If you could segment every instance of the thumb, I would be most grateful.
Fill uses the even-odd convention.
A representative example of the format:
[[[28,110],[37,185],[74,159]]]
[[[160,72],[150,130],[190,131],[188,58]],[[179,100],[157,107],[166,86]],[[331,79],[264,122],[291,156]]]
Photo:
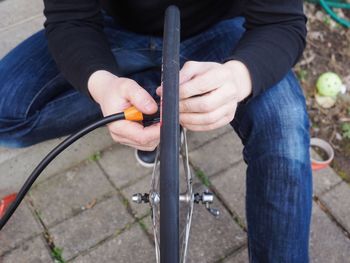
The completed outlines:
[[[124,97],[134,106],[140,111],[143,113],[148,114],[152,114],[156,112],[158,107],[155,101],[149,93],[135,82],[130,82],[131,84],[127,86],[124,90]]]

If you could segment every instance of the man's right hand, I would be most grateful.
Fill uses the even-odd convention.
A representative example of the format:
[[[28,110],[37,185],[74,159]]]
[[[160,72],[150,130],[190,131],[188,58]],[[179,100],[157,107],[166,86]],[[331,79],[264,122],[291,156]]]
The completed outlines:
[[[157,110],[157,105],[153,98],[141,87],[133,80],[126,78],[120,78],[104,70],[100,70],[93,73],[90,77],[88,83],[88,89],[93,99],[100,105],[103,115],[106,116],[123,111],[129,107],[134,106],[140,111],[145,114],[154,114]],[[109,124],[108,127],[110,133],[114,141],[142,150],[149,151],[153,150],[158,146],[160,135],[160,125],[156,124],[146,127],[138,123],[126,120],[122,120]]]

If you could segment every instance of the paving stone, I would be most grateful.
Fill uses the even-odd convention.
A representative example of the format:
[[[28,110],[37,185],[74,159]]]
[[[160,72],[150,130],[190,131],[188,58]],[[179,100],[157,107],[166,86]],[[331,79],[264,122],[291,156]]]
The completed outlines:
[[[118,146],[104,152],[102,157],[99,162],[103,168],[117,187],[121,188],[130,183],[152,172],[152,168],[145,168],[140,165],[137,161],[134,155],[134,148],[118,145]]]
[[[143,194],[145,193],[149,193],[149,192],[151,188],[151,181],[152,177],[150,173],[143,178],[130,186],[122,190],[123,195],[126,197],[129,202],[135,216],[139,218],[140,218],[147,214],[151,212],[150,205],[148,204],[138,204],[134,203],[131,199],[133,194],[139,193]]]
[[[336,225],[329,218],[318,206],[318,205],[314,203],[313,208],[313,214],[311,232],[310,250],[311,258],[311,262],[316,263],[342,263],[349,262],[350,254],[350,241]]]
[[[234,133],[229,133],[222,136],[218,139],[216,139],[205,145],[190,153],[190,158],[195,166],[200,168],[208,177],[226,168],[242,159],[242,150],[243,148],[239,139]]]
[[[51,257],[49,251],[46,246],[41,236],[37,236],[31,240],[29,240],[23,243],[17,248],[7,253],[3,256],[0,256],[0,262],[5,263],[47,263],[54,262]]]
[[[152,263],[156,262],[155,255],[155,251],[153,245],[151,245],[149,241],[139,226],[136,224],[130,229],[124,232],[117,237],[106,242],[91,250],[88,254],[78,257],[71,262],[76,263],[92,263],[90,262],[109,263],[115,262],[122,263],[148,263],[146,262]]]
[[[28,19],[39,14],[43,13],[44,4],[42,0],[31,0],[29,5],[27,0],[5,0],[0,2],[0,17],[2,18],[0,21],[0,31],[9,26],[20,22]]]
[[[21,42],[40,30],[43,29],[44,17],[43,15],[38,15],[28,20],[23,22],[12,26],[3,30],[0,29],[0,40],[1,38],[0,47],[0,59]],[[7,1],[11,2],[11,0],[5,0]],[[26,4],[27,7],[31,5]],[[1,11],[1,6],[0,9]]]
[[[133,221],[132,217],[127,213],[126,209],[118,198],[116,196],[97,204],[97,205],[92,208],[53,227],[49,230],[57,247],[63,248],[63,257],[67,260],[90,248],[105,239],[115,234]]]
[[[212,217],[203,205],[195,205],[193,216],[193,221],[190,238],[189,249],[189,258],[188,262],[212,262],[220,258],[222,258],[235,248],[243,244],[246,239],[246,235],[238,225],[233,220],[229,214],[220,203],[216,199],[212,207],[220,209],[220,214],[219,218]],[[203,191],[205,187],[201,187],[196,191]]]
[[[63,141],[64,138],[61,138],[41,143],[34,146],[19,150],[15,150],[15,156],[9,158],[4,162],[0,163],[0,179],[1,183],[0,188],[0,194],[5,193],[10,193],[19,189],[30,174],[31,172],[38,164],[58,143]],[[114,143],[110,137],[106,128],[101,128],[85,136],[67,149],[52,162],[43,172],[37,181],[37,183],[53,175],[63,171],[85,160],[94,153],[108,147]],[[11,150],[6,151],[11,154]]]
[[[27,149],[23,148],[14,149],[2,148],[0,146],[0,164],[1,164],[15,157],[25,151]]]
[[[329,167],[324,168],[326,169],[322,169],[317,171],[313,171],[313,194],[317,196],[321,195],[321,194],[329,189],[333,186],[341,182],[341,178],[334,172],[334,170]],[[314,151],[312,149],[311,154],[315,159],[317,159],[321,160],[320,156]]]
[[[238,163],[238,164],[219,175],[214,176],[210,179],[212,184],[212,186],[215,190],[228,206],[231,212],[233,212],[239,216],[244,225],[246,221],[245,208],[246,182],[246,164],[242,161]]]
[[[220,137],[227,133],[234,133],[234,131],[231,125],[226,125],[224,127],[210,131],[203,132],[199,132],[187,131],[188,138],[188,146],[190,151],[192,151],[207,143],[207,142]]]
[[[25,203],[22,203],[16,211],[5,227],[1,230],[0,235],[0,255],[9,250],[16,247],[21,241],[29,238],[39,233],[40,233],[41,229],[39,225],[34,218],[31,212]]]
[[[91,162],[87,162],[81,165],[61,174],[58,174],[39,184],[31,191],[31,197],[36,207],[39,211],[42,219],[47,226],[51,225],[80,212],[90,203],[91,204],[101,199],[109,194],[110,195],[114,190],[96,163]]]
[[[313,191],[314,195],[318,196],[322,194],[324,192],[328,190],[333,186],[341,182],[341,178],[334,172],[334,170],[329,167],[326,168],[321,170],[315,171],[313,171]]]
[[[349,233],[350,231],[350,187],[346,182],[342,182],[342,183],[338,185],[328,192],[320,197],[322,202],[342,226],[346,228]]]
[[[248,254],[248,250],[246,249],[242,250],[241,250],[233,255],[224,260],[223,263],[248,263],[249,261]]]
[[[154,236],[153,233],[152,221],[151,214],[150,214],[146,216],[141,220],[144,226],[142,227],[145,227],[147,232],[148,232],[148,233],[152,238],[152,240]]]

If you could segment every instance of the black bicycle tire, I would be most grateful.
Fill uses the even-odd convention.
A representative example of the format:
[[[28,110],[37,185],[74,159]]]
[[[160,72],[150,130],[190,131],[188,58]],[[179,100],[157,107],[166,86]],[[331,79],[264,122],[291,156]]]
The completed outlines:
[[[163,90],[161,106],[161,126],[160,149],[160,263],[179,263],[179,148],[180,144],[179,115],[179,77],[180,63],[179,59],[180,37],[180,10],[175,6],[169,6],[165,13],[165,17],[163,41],[162,82]]]

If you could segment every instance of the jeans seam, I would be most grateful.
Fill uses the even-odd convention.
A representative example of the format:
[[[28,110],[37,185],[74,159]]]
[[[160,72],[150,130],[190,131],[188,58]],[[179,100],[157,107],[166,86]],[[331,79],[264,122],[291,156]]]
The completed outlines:
[[[32,106],[35,101],[39,96],[47,87],[49,83],[50,83],[57,78],[60,74],[60,72],[59,72],[54,76],[56,77],[54,77],[41,88],[35,95],[29,104],[26,110],[25,115],[25,119],[27,118],[30,110]]]
[[[61,97],[51,101],[50,102],[46,104],[48,106],[56,103],[60,101],[68,98],[75,95],[80,94],[79,91],[78,91],[74,89],[72,90],[74,91]],[[83,96],[82,93],[81,95]]]

